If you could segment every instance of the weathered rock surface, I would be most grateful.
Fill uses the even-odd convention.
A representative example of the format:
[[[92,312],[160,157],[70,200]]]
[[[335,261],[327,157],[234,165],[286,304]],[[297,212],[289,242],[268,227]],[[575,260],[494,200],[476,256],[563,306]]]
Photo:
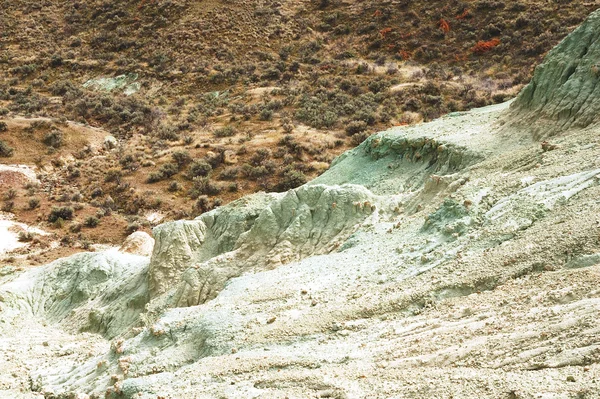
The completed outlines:
[[[149,234],[144,232],[137,231],[129,235],[119,250],[120,252],[134,254],[132,255],[146,256],[150,256],[154,248],[155,241]]]
[[[176,287],[174,295],[169,301],[176,306],[192,306],[202,303],[218,294],[227,281],[244,273],[269,269],[310,256],[329,252],[341,245],[364,221],[378,213],[378,207],[387,207],[386,203],[380,201],[368,190],[362,186],[350,185],[340,186],[308,185],[281,195],[258,194],[235,202],[228,206],[205,214],[193,221],[180,221],[161,225],[153,231],[157,241],[150,266],[150,291],[154,297],[170,288]]]
[[[135,324],[148,299],[146,279],[148,264],[148,258],[121,253],[115,250],[96,253],[81,253],[24,273],[15,280],[0,287],[0,293],[4,302],[20,310],[23,315],[42,318],[53,323],[59,323],[68,331],[74,332],[83,331],[98,332],[110,338],[122,333]]]
[[[595,52],[595,32],[600,32],[600,17],[596,14],[549,56],[531,84],[515,102],[446,116],[431,123],[381,132],[339,158],[326,173],[305,186],[280,194],[256,194],[205,214],[195,220],[162,224],[154,230],[155,243],[151,258],[111,251],[78,255],[23,273],[0,287],[0,353],[6,361],[0,368],[0,393],[13,397],[71,397],[146,398],[285,398],[329,397],[346,398],[597,398],[600,391],[600,289],[600,135],[586,109],[600,98],[593,89],[586,98],[573,96],[572,112],[558,114],[573,91],[565,86],[577,77],[583,89],[596,78],[579,70]],[[553,134],[551,150],[543,148],[527,126],[537,114]],[[588,53],[581,51],[573,73],[562,83],[558,83],[568,67],[560,49],[569,54],[587,42]]]
[[[600,121],[600,87],[598,83],[600,79],[600,13],[595,12],[577,29],[550,52],[544,62],[536,68],[534,77],[527,87],[520,93],[512,107],[519,125],[527,126],[539,137],[547,137],[572,127],[583,128]]]

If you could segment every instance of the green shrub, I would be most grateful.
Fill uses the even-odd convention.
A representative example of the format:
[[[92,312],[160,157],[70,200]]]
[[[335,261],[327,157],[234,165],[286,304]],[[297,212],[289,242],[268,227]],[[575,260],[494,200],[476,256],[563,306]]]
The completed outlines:
[[[89,216],[85,219],[84,224],[86,227],[93,228],[97,227],[100,222],[101,221],[97,218],[93,216]]]
[[[200,195],[202,196],[199,196],[195,204],[195,208],[200,212],[203,213],[208,211],[212,208],[210,204],[209,198],[205,195]]]
[[[162,125],[157,129],[156,134],[156,136],[162,140],[175,141],[179,139],[179,136],[176,128],[172,126],[168,126]]]
[[[10,157],[13,155],[14,149],[4,142],[5,141],[0,140],[0,157]]]
[[[158,172],[154,172],[150,173],[146,181],[148,183],[155,183],[160,181],[164,179],[164,175],[161,172],[157,171]]]
[[[18,235],[18,241],[21,242],[29,242],[33,240],[35,238],[36,234],[28,231],[20,231]]]
[[[213,133],[215,137],[221,138],[226,137],[230,137],[235,135],[235,130],[232,126],[227,126],[222,128],[216,129]]]
[[[129,223],[125,230],[127,234],[131,234],[141,228],[140,224],[137,222],[131,222],[133,223]]]
[[[64,137],[62,132],[58,130],[53,130],[45,135],[43,140],[42,140],[44,144],[50,147],[55,148],[59,148],[63,145],[64,141]]]
[[[271,157],[271,152],[269,149],[261,148],[256,151],[256,152],[249,160],[252,165],[257,166],[262,165],[265,161]]]
[[[7,126],[6,122],[0,121],[0,132],[4,132],[8,130],[8,126]]]
[[[38,208],[40,204],[40,200],[37,198],[31,198],[30,200],[29,198],[28,205],[29,209],[32,210]]]
[[[104,179],[105,182],[120,182],[122,175],[121,171],[117,169],[112,168],[107,171],[105,176]]]
[[[207,177],[196,177],[194,181],[193,187],[189,191],[189,195],[192,199],[196,199],[201,195],[214,195],[219,194],[222,188],[215,184]]]
[[[262,110],[259,115],[259,119],[262,121],[268,121],[272,120],[273,116],[273,111],[269,109],[266,108]]]
[[[192,159],[190,155],[187,151],[177,151],[172,154],[172,158],[173,160],[177,165],[179,169],[181,169],[192,161]]]
[[[137,157],[132,154],[125,154],[119,161],[123,169],[133,171],[139,168],[139,164],[137,161]]]
[[[72,207],[53,207],[48,217],[48,221],[52,223],[56,222],[59,219],[65,220],[69,220],[73,219],[74,213],[74,211]]]
[[[193,179],[197,177],[206,177],[212,170],[212,166],[205,160],[201,159],[193,162],[189,167],[187,175],[189,179]]]
[[[13,210],[14,206],[14,202],[12,201],[5,201],[0,209],[1,210],[4,212],[10,212]]]
[[[307,177],[300,171],[293,169],[288,169],[283,173],[281,178],[279,182],[276,186],[276,191],[285,191],[301,186],[307,182]]]
[[[179,169],[177,164],[172,163],[167,163],[160,166],[159,171],[162,174],[164,179],[170,178],[171,177],[178,173]]]
[[[219,180],[233,180],[237,178],[239,172],[239,168],[237,167],[229,167],[227,168],[226,168],[222,171],[221,172],[218,177]]]
[[[361,144],[365,140],[369,137],[369,133],[365,131],[362,132],[354,135],[353,134],[351,141],[353,145],[357,146]]]
[[[182,186],[176,181],[172,181],[169,185],[167,189],[170,192],[176,192],[181,190],[182,188]]]
[[[17,194],[17,191],[13,188],[11,188],[7,190],[3,197],[6,200],[10,200],[16,198]]]
[[[353,121],[349,122],[346,126],[345,131],[348,136],[353,136],[358,133],[360,133],[366,130],[367,128],[367,124],[365,121],[359,120],[357,121]]]
[[[82,225],[79,223],[74,223],[69,227],[69,231],[72,233],[78,233],[81,231]]]

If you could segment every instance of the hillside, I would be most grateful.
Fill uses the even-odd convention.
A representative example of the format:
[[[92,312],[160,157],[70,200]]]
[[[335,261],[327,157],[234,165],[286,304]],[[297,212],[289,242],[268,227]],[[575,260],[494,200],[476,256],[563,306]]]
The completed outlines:
[[[158,0],[18,1],[4,3],[0,12],[3,28],[0,37],[0,163],[30,165],[39,177],[39,186],[29,181],[28,187],[3,185],[3,211],[16,214],[16,219],[49,231],[61,245],[60,255],[46,248],[24,260],[18,255],[9,259],[15,264],[44,263],[65,253],[91,248],[95,244],[117,244],[134,230],[148,231],[159,222],[192,217],[251,193],[262,191],[287,191],[325,172],[334,158],[365,140],[370,134],[397,125],[413,125],[445,114],[502,102],[514,96],[531,77],[532,67],[594,9],[594,3],[579,1],[428,1],[236,1]],[[70,217],[53,217],[53,207],[74,209]]]
[[[172,221],[155,226],[151,235],[136,231],[119,247],[76,254],[39,267],[22,270],[7,265],[0,271],[0,356],[0,394],[17,398],[383,398],[597,398],[600,391],[600,345],[597,319],[600,311],[600,153],[596,62],[600,47],[600,11],[596,11],[550,52],[515,99],[463,112],[455,112],[426,123],[394,127],[372,135],[334,160],[327,171],[304,185],[284,192],[261,192],[246,196],[189,220]]]

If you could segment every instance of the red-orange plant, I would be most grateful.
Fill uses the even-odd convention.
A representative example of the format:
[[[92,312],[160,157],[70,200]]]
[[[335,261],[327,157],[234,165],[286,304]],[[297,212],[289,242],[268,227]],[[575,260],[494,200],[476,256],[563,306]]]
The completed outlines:
[[[392,28],[388,27],[383,29],[379,32],[382,38],[385,38],[387,34],[391,32],[392,30]]]
[[[500,40],[498,39],[491,39],[493,40],[485,41],[480,41],[473,47],[472,51],[475,53],[484,53],[489,51],[500,44]]]
[[[445,33],[448,33],[450,30],[450,26],[448,22],[445,19],[441,18],[439,22],[439,26],[441,30]]]
[[[373,15],[375,17],[381,17],[382,15],[381,9],[380,11],[379,9],[375,11]]]
[[[457,21],[458,20],[462,20],[467,18],[471,16],[470,14],[470,10],[469,9],[465,9],[460,15],[456,16]]]
[[[413,55],[409,52],[405,50],[401,50],[398,52],[400,56],[401,56],[403,60],[407,60],[411,58],[412,56]]]

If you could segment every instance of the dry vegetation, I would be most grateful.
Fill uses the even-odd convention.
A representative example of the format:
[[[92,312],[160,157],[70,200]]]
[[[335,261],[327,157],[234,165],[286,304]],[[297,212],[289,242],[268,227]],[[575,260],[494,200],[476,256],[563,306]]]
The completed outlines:
[[[38,187],[0,187],[3,192],[14,188],[14,197],[3,201],[4,207],[28,223],[41,223],[58,232],[64,245],[86,247],[88,242],[116,242],[125,234],[152,226],[145,214],[158,211],[168,219],[190,217],[251,192],[294,188],[327,168],[333,157],[363,141],[372,132],[392,126],[434,119],[444,114],[504,101],[526,83],[543,54],[581,22],[594,6],[579,0],[475,1],[281,1],[249,0],[237,1],[149,0],[29,1],[19,0],[4,3],[0,13],[3,24],[0,41],[0,163],[37,164],[42,184]],[[85,89],[82,84],[90,79],[137,73],[140,91],[128,96],[121,90],[108,91]],[[103,144],[107,133],[118,138],[117,146]]]

